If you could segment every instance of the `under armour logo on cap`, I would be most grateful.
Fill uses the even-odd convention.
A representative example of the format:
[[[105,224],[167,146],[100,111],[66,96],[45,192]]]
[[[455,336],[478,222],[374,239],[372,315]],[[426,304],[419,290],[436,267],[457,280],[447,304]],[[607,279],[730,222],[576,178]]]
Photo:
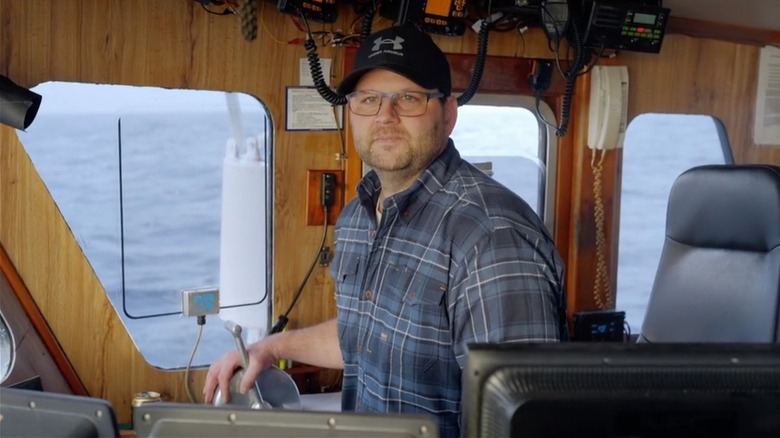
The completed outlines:
[[[388,39],[378,38],[374,41],[374,45],[371,51],[375,52],[379,51],[383,45],[388,44],[392,44],[392,50],[398,51],[403,49],[402,43],[406,40],[398,35],[395,39]]]
[[[353,91],[362,76],[369,71],[379,68],[391,71],[403,76],[425,89],[436,89],[446,96],[451,95],[451,78],[450,67],[446,57],[430,36],[413,25],[404,25],[387,28],[372,35],[362,42],[356,53],[352,72],[347,75],[338,86],[337,90],[341,95],[345,95]]]

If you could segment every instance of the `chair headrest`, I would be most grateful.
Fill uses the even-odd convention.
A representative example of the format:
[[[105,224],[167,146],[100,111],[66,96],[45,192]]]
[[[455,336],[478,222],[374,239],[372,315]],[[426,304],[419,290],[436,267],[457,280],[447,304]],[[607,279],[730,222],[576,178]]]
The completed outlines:
[[[694,167],[681,174],[673,184],[668,202],[666,229],[667,237],[684,244],[700,247],[725,248],[750,251],[766,252],[780,245],[780,166],[747,164],[749,165],[710,165]]]

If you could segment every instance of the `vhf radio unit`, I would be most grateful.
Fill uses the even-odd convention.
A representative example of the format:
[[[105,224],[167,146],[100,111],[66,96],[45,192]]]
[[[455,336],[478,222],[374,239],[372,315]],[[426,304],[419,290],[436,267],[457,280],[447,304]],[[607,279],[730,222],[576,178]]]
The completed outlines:
[[[599,49],[608,49],[655,53],[660,52],[661,46],[670,12],[670,8],[664,8],[657,4],[655,5],[638,2],[629,2],[618,0],[595,0],[593,4],[585,37],[585,44],[589,47]]]
[[[417,24],[422,30],[431,33],[453,36],[459,36],[464,34],[467,27],[465,20],[466,14],[466,0],[392,0],[382,3],[379,11],[381,16],[393,20],[396,24],[401,25],[411,22]]]
[[[299,15],[299,13],[311,20],[323,23],[332,23],[336,21],[338,17],[338,10],[336,4],[336,0],[278,0],[277,8],[280,12],[291,15]]]

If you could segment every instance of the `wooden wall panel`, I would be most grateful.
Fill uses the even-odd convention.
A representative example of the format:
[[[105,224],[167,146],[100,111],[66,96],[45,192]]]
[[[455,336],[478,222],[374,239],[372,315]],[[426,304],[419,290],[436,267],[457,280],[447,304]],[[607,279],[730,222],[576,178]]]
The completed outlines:
[[[653,55],[634,53],[625,53],[620,56],[621,63],[628,65],[630,80],[629,118],[649,112],[711,115],[722,121],[727,129],[737,162],[747,162],[780,163],[780,147],[757,147],[752,139],[752,129],[755,109],[754,104],[757,92],[758,59],[760,47],[714,40],[699,40],[679,35],[666,36],[661,54]]]

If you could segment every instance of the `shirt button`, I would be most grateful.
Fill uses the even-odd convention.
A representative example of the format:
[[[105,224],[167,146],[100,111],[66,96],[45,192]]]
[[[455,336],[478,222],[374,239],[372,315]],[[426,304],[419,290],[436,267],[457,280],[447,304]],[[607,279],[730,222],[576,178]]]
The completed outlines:
[[[366,290],[364,293],[364,299],[367,300],[371,300],[373,295],[373,292],[370,290]]]
[[[376,232],[372,230],[372,231],[369,232],[369,237],[372,239],[374,239],[376,235]]]

